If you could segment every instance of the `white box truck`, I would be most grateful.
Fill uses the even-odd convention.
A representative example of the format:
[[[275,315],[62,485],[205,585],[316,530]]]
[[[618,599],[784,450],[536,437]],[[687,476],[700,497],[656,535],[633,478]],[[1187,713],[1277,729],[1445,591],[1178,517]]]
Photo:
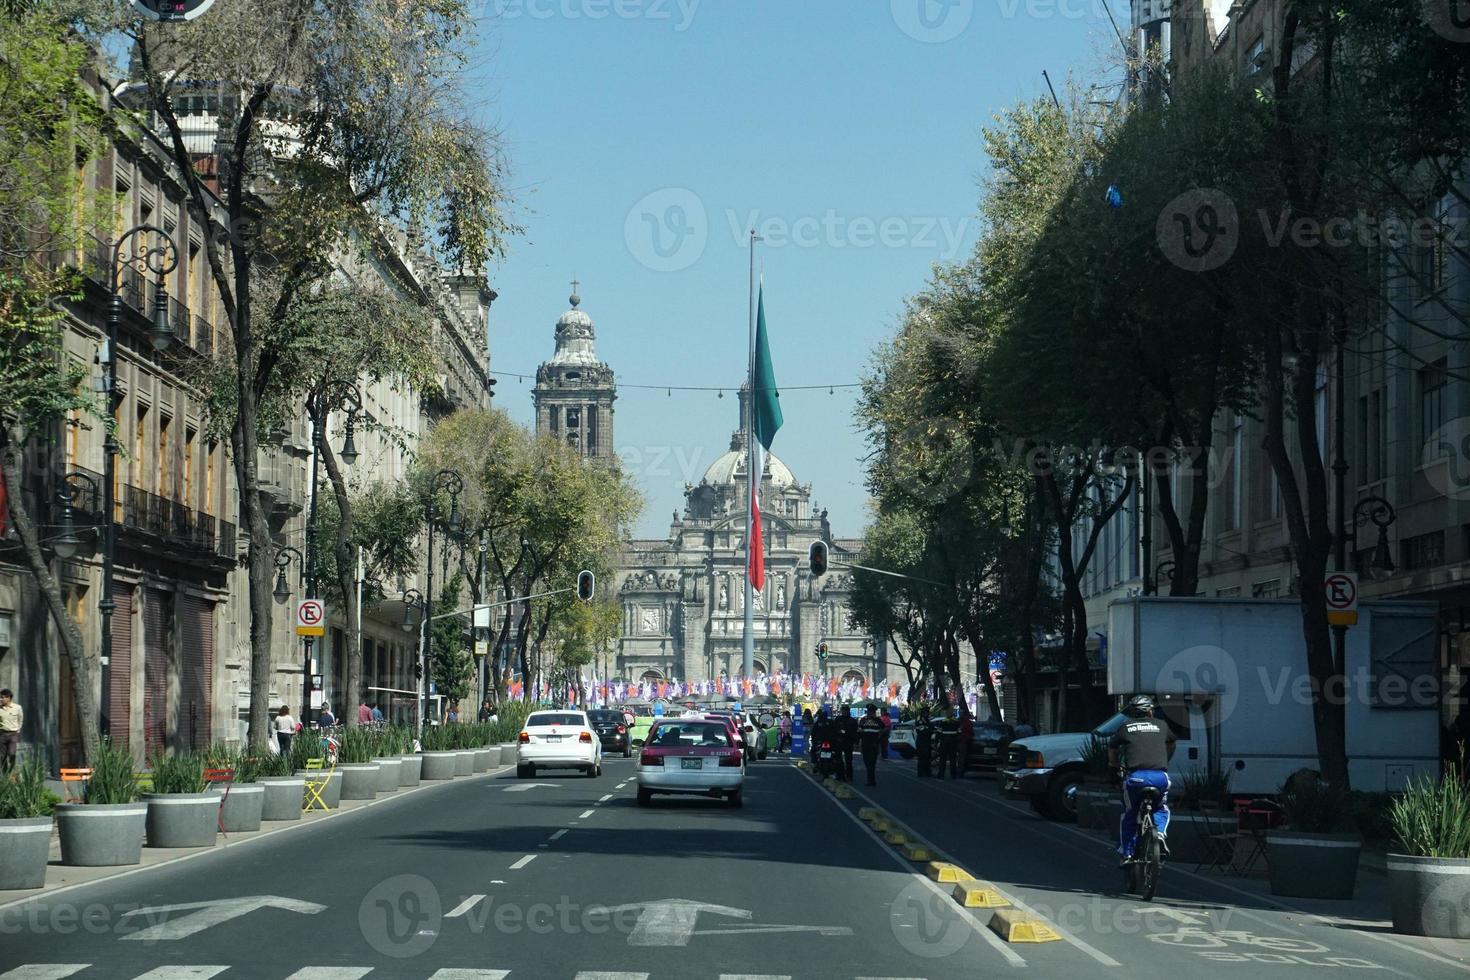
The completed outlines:
[[[1294,600],[1249,600],[1131,596],[1109,608],[1108,691],[1120,697],[1141,693],[1154,695],[1179,742],[1170,768],[1176,779],[1195,766],[1229,774],[1231,793],[1256,796],[1276,793],[1293,771],[1319,768],[1299,604]],[[1438,774],[1440,738],[1438,608],[1434,602],[1361,602],[1358,624],[1347,630],[1345,659],[1346,739],[1353,788],[1373,792],[1401,790],[1414,776]],[[1035,809],[1057,818],[1069,818],[1073,795],[1082,775],[1081,753],[1090,731],[1039,736],[1014,742],[1001,782],[1008,795],[1030,798]],[[1108,737],[1123,720],[1115,715],[1093,730]]]

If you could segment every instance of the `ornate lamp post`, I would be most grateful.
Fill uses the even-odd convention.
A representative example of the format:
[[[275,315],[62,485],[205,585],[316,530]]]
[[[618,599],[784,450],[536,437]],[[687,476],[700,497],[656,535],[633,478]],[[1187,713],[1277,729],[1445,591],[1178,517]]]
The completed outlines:
[[[1387,500],[1379,496],[1370,496],[1359,500],[1353,512],[1351,544],[1355,556],[1357,552],[1357,530],[1371,522],[1377,527],[1377,539],[1367,569],[1370,576],[1375,578],[1392,573],[1395,569],[1391,549],[1388,542],[1387,529],[1396,522],[1396,511]]]
[[[173,335],[168,316],[166,277],[178,265],[178,248],[168,233],[154,225],[142,224],[127,230],[112,245],[109,273],[109,307],[105,326],[106,344],[100,358],[103,371],[103,392],[107,402],[109,418],[115,420],[122,400],[118,385],[118,338],[122,315],[121,279],[124,261],[124,246],[144,235],[141,251],[136,248],[127,258],[127,264],[136,270],[141,264],[156,276],[154,303],[148,335],[153,349],[163,351],[173,342]],[[121,451],[114,425],[108,432],[104,448],[102,536],[102,597],[98,606],[101,617],[100,676],[101,731],[106,734],[110,728],[108,714],[111,698],[111,676],[110,659],[112,647],[111,619],[115,609],[113,571],[116,547],[115,498],[117,456]]]
[[[1159,595],[1159,590],[1158,585],[1161,580],[1166,580],[1172,585],[1176,566],[1176,562],[1171,559],[1160,563],[1155,569],[1153,581],[1152,594]]]
[[[424,614],[422,619],[420,643],[419,714],[419,729],[422,733],[427,707],[427,682],[430,629],[433,617],[434,561],[433,548],[436,500],[439,494],[446,491],[450,494],[451,507],[445,523],[446,533],[456,533],[462,528],[462,518],[457,500],[464,487],[462,477],[451,469],[440,469],[430,480],[425,508],[427,539],[426,585],[423,595]]]
[[[287,602],[292,592],[285,576],[293,556],[299,566],[303,564],[303,556],[299,550],[290,546],[284,546],[276,553],[275,564],[277,571],[277,578],[273,592],[274,599],[279,603]]]
[[[52,544],[57,556],[63,559],[74,558],[82,544],[76,534],[75,517],[74,513],[77,501],[84,491],[83,484],[90,501],[89,510],[96,510],[99,489],[96,482],[90,477],[76,471],[63,477],[61,486],[57,493],[57,500],[62,506],[62,533]]]

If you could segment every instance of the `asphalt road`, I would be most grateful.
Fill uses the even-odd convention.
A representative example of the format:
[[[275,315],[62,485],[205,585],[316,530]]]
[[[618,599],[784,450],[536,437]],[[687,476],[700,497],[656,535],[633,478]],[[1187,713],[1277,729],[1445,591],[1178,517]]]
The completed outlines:
[[[1138,904],[1107,894],[1117,881],[1104,847],[985,795],[984,787],[916,781],[909,766],[887,763],[873,799],[1064,928],[1066,939],[1042,945],[1006,945],[984,926],[989,912],[965,913],[855,818],[856,803],[842,804],[783,761],[760,762],[751,768],[743,810],[716,801],[659,798],[653,808],[636,807],[631,761],[610,759],[600,779],[556,774],[518,782],[511,773],[461,780],[251,844],[105,881],[0,911],[0,980],[242,978],[273,980],[604,978],[947,978],[1006,973],[1070,979],[1137,970],[1194,976],[1319,976],[1325,967],[1429,978],[1467,975],[1448,943],[1411,949],[1350,929],[1306,921],[1227,894],[1190,894],[1170,878],[1160,913],[1129,913]]]

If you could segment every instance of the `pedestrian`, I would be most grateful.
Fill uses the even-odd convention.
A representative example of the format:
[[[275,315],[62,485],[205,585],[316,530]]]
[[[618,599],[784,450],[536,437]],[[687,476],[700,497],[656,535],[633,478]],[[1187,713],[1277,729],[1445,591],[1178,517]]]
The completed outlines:
[[[337,723],[335,716],[332,712],[329,703],[323,702],[318,718],[318,725],[322,728],[328,728],[333,726]]]
[[[482,723],[493,722],[496,718],[496,713],[490,701],[487,699],[483,701],[479,711],[478,720]]]
[[[963,778],[968,770],[968,760],[975,729],[973,717],[967,710],[962,710],[962,716],[959,724],[958,755],[958,777]]]
[[[276,738],[280,753],[283,757],[289,754],[291,743],[297,727],[296,720],[291,716],[288,705],[282,704],[278,711],[274,723]]]
[[[854,777],[854,752],[859,738],[859,727],[857,721],[852,715],[851,704],[840,706],[836,724],[845,780],[850,783]]]
[[[885,727],[878,713],[878,705],[869,703],[865,716],[857,724],[861,745],[861,753],[866,772],[868,786],[876,786],[876,765],[885,735]]]
[[[778,721],[779,730],[778,753],[783,754],[789,752],[792,746],[792,731],[793,723],[790,710],[785,710]]]
[[[12,690],[0,688],[0,772],[9,772],[13,767],[17,759],[21,730],[24,718],[23,709],[14,702]]]
[[[810,708],[804,708],[802,712],[802,719],[804,730],[807,736],[807,751],[810,759],[814,764],[816,756],[816,731],[814,718]]]
[[[880,754],[880,758],[887,759],[890,757],[890,741],[893,722],[889,712],[885,711],[880,708],[879,713],[880,720],[883,726],[883,733]]]
[[[938,778],[945,778],[947,772],[950,779],[959,778],[956,770],[960,728],[953,709],[944,709],[936,726],[939,744],[938,759]]]
[[[447,723],[457,723],[459,719],[459,715],[457,702],[451,702],[448,709],[446,719]]]
[[[934,729],[931,723],[927,705],[920,707],[918,715],[915,721],[915,729],[917,772],[918,778],[927,778],[931,776],[932,769],[933,743]]]
[[[372,722],[372,710],[364,700],[361,701],[357,710],[358,722],[362,726]]]
[[[370,713],[370,721],[373,723],[380,723],[385,719],[379,705],[375,703],[371,708]]]

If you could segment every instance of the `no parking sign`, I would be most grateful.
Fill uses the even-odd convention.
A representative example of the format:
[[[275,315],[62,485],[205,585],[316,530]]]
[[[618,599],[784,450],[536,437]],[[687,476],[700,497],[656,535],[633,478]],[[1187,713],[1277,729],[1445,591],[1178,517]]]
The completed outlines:
[[[317,599],[303,599],[298,602],[295,633],[300,636],[323,636],[325,631],[326,611],[324,601]]]

